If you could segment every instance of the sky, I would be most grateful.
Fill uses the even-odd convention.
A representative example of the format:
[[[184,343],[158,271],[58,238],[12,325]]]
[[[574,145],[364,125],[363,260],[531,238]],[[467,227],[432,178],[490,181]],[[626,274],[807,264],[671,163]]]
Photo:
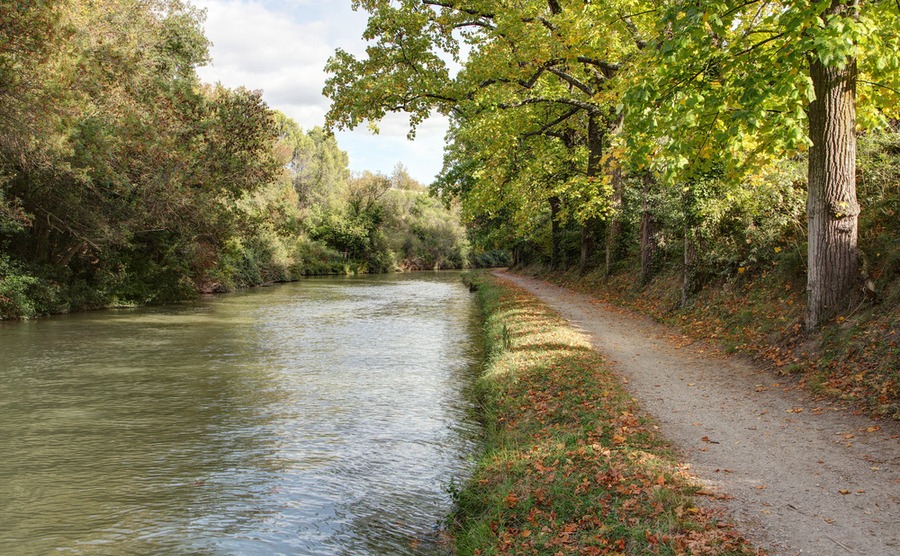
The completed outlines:
[[[353,11],[349,0],[192,0],[195,5],[206,10],[205,34],[213,43],[211,50],[212,64],[199,69],[200,78],[209,83],[221,82],[224,86],[263,90],[263,97],[271,108],[282,111],[305,129],[323,125],[330,101],[321,93],[326,77],[323,66],[338,47],[359,56],[364,55],[365,43],[361,37],[367,21],[367,13]],[[435,116],[418,126],[415,141],[407,140],[408,116],[401,114],[391,115],[379,123],[380,134],[374,135],[363,125],[352,131],[335,131],[339,147],[348,152],[351,171],[369,170],[390,175],[397,163],[402,163],[414,178],[427,186],[441,169],[444,138],[448,123],[445,117]]]

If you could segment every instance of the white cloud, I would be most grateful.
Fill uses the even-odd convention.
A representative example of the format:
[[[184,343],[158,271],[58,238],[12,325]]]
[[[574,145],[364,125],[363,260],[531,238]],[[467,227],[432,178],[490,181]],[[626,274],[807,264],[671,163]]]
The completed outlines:
[[[272,0],[253,1],[231,0],[195,0],[198,7],[207,9],[206,35],[214,43],[211,52],[213,63],[199,72],[202,79],[209,82],[219,81],[229,87],[243,86],[252,89],[262,89],[266,103],[293,118],[305,129],[322,124],[330,101],[321,94],[325,81],[324,64],[338,47],[356,54],[365,51],[361,35],[366,23],[366,13],[351,11],[350,1]],[[428,184],[441,167],[444,134],[447,127],[446,118],[432,118],[420,125],[415,143],[406,140],[408,118],[404,115],[392,115],[379,124],[380,134],[374,136],[364,129],[338,133],[338,144],[349,153],[353,171],[366,169],[389,173],[397,162],[405,164],[416,179]]]

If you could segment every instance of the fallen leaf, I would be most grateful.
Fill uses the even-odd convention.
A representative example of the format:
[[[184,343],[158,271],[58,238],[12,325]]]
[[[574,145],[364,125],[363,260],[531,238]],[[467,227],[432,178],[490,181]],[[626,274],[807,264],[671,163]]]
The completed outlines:
[[[842,495],[846,495],[850,494],[850,491],[846,489],[840,489],[838,492]]]

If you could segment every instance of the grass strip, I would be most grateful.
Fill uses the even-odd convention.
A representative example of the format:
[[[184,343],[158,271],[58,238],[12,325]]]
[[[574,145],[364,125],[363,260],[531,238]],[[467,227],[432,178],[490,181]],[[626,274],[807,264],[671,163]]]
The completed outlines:
[[[487,274],[475,273],[466,276],[484,311],[487,354],[486,368],[478,386],[486,427],[486,448],[469,483],[459,492],[452,527],[459,555],[520,554],[619,554],[648,555],[703,554],[734,555],[759,554],[715,510],[694,505],[695,495],[704,494],[657,433],[653,424],[638,413],[633,400],[587,341],[551,309],[523,290]]]

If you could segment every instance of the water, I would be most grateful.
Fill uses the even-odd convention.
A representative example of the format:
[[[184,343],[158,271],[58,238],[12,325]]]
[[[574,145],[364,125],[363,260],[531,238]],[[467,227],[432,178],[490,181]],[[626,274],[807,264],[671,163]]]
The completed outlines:
[[[190,305],[90,313],[0,326],[0,553],[7,554],[384,554],[447,554],[438,525],[452,507],[449,486],[464,480],[479,432],[466,391],[479,362],[474,304],[456,274],[435,274],[316,279],[211,299]]]

